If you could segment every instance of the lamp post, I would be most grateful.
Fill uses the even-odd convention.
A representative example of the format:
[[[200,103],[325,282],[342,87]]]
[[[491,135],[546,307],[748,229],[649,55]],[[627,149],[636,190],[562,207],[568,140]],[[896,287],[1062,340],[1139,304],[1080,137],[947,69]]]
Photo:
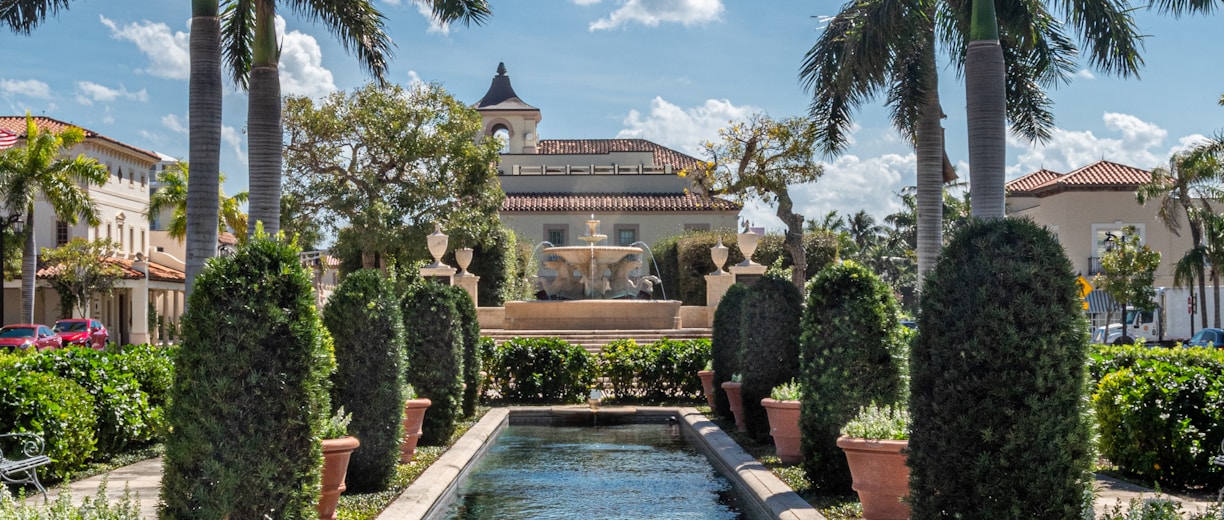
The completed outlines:
[[[20,213],[14,213],[5,218],[0,219],[0,325],[4,324],[4,294],[3,284],[5,280],[3,270],[3,266],[6,252],[5,248],[4,233],[5,229],[13,229],[15,233],[20,232],[19,226],[22,222],[22,217]]]

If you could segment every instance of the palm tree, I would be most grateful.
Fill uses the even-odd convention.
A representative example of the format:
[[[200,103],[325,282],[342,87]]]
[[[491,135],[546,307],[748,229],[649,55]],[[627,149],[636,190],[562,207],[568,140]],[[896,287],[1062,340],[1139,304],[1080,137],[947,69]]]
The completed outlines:
[[[166,228],[170,237],[183,241],[186,236],[186,211],[188,198],[189,166],[184,160],[178,162],[157,175],[159,188],[151,194],[146,216],[151,216],[170,209],[171,216]],[[247,232],[247,216],[241,211],[241,205],[249,200],[246,192],[241,192],[232,197],[227,197],[223,189],[219,189],[219,211],[218,232],[232,230],[240,242],[245,241]],[[224,183],[224,175],[219,175],[219,181]]]
[[[274,236],[280,228],[280,214],[282,147],[281,101],[278,65],[279,51],[274,26],[277,0],[226,0],[225,52],[227,64],[236,83],[246,86],[248,91],[248,123],[250,170],[250,217],[252,222],[262,222],[264,231]],[[322,21],[347,50],[354,51],[364,67],[382,82],[392,42],[383,30],[383,15],[367,0],[288,0],[290,7],[304,19]],[[443,22],[482,23],[491,13],[486,0],[430,0],[433,15]]]
[[[1213,213],[1210,203],[1211,197],[1203,191],[1207,182],[1220,179],[1221,173],[1217,170],[1218,163],[1213,156],[1200,149],[1175,154],[1170,158],[1168,166],[1154,169],[1151,174],[1151,180],[1137,189],[1137,200],[1141,205],[1153,200],[1158,200],[1157,218],[1175,235],[1180,236],[1181,214],[1186,215],[1192,247],[1178,263],[1175,270],[1175,284],[1181,286],[1183,281],[1198,282],[1202,328],[1207,326],[1205,290],[1205,271],[1200,263],[1196,268],[1192,263],[1195,259],[1202,260],[1203,256],[1199,250],[1203,235],[1203,223],[1201,217],[1193,209],[1198,199],[1206,212]]]
[[[68,10],[70,0],[2,0],[0,4],[0,26],[6,26],[15,32],[28,35],[35,27],[49,16],[55,17],[61,9]]]
[[[1005,121],[1010,118],[1014,125],[1024,122],[1010,94],[1016,89],[1029,88],[1034,81],[1052,85],[1066,80],[1071,62],[1055,63],[1032,61],[1033,53],[1051,44],[1074,50],[1073,44],[1059,33],[1057,39],[1034,38],[1034,30],[1044,26],[1056,32],[1063,26],[1045,11],[1045,5],[1055,2],[1002,2],[996,7],[997,0],[944,0],[951,15],[946,20],[951,33],[967,36],[961,49],[958,40],[949,40],[957,45],[953,55],[963,55],[966,86],[966,115],[968,126],[972,209],[974,217],[999,218],[1006,216],[1004,189],[1006,153]],[[1141,38],[1130,14],[1131,8],[1126,0],[1099,2],[1083,0],[1061,0],[1062,18],[1080,32],[1080,39],[1090,48],[1089,61],[1092,66],[1125,77],[1138,74],[1138,68],[1142,63],[1138,50]],[[1030,121],[1048,126],[1051,121]]]
[[[213,196],[220,188],[219,172],[222,121],[221,31],[218,0],[192,0],[192,13],[190,39],[189,120],[189,161],[197,173],[188,179],[186,210],[185,298],[189,300],[194,279],[203,269],[205,261],[216,254],[219,213],[217,201]]]
[[[0,204],[6,211],[23,211],[25,222],[34,222],[35,202],[40,195],[46,200],[59,220],[73,226],[82,218],[92,226],[100,222],[94,201],[90,199],[84,188],[90,184],[103,185],[110,175],[106,168],[95,160],[81,155],[71,158],[64,157],[64,152],[85,140],[83,129],[71,127],[59,133],[41,131],[27,111],[26,118],[26,146],[12,148],[0,154]],[[27,227],[24,245],[22,268],[22,318],[28,322],[33,322],[37,252],[34,233]]]

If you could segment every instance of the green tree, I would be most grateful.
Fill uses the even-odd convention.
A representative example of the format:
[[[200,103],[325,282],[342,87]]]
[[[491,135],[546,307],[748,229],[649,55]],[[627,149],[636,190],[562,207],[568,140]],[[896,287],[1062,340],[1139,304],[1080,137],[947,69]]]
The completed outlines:
[[[169,236],[181,240],[186,239],[187,229],[186,219],[188,199],[187,190],[189,182],[189,165],[184,161],[178,161],[173,165],[159,173],[156,179],[160,187],[150,195],[146,218],[167,210],[171,211],[170,219],[166,226]],[[231,229],[241,243],[247,239],[247,216],[241,209],[241,204],[247,203],[248,197],[247,192],[241,192],[232,197],[226,197],[223,188],[219,188],[219,210],[218,233]],[[224,182],[223,174],[218,181]]]
[[[423,236],[433,230],[432,222],[444,222],[453,247],[470,246],[489,237],[498,225],[497,211],[505,195],[495,183],[498,146],[495,140],[474,141],[482,126],[479,114],[435,84],[409,90],[396,85],[369,85],[351,92],[337,92],[318,103],[306,97],[288,97],[285,102],[285,127],[288,134],[285,147],[286,193],[295,199],[301,209],[329,227],[349,226],[349,232],[340,234],[347,247],[360,249],[363,267],[376,267],[376,259],[424,257],[425,251],[406,250],[408,244],[424,244]]]
[[[47,266],[52,274],[45,279],[59,295],[61,317],[87,316],[91,295],[108,296],[123,277],[124,271],[120,266],[107,260],[119,246],[110,240],[89,241],[77,236],[64,245],[53,249],[43,248],[41,256],[43,264]]]
[[[0,3],[0,26],[6,26],[15,32],[21,34],[29,34],[33,28],[50,16],[57,16],[60,10],[67,10],[71,0],[7,0]]]
[[[824,171],[815,157],[817,132],[810,119],[797,117],[775,120],[764,114],[755,114],[743,122],[733,121],[719,132],[720,142],[705,142],[701,144],[704,155],[710,160],[692,169],[681,170],[678,175],[690,178],[694,189],[703,197],[730,196],[741,202],[750,197],[755,197],[768,204],[777,204],[776,214],[787,227],[784,245],[792,260],[792,282],[802,292],[806,277],[806,259],[802,241],[804,216],[795,212],[789,189],[791,185],[815,182]]]
[[[1134,226],[1125,226],[1120,235],[1107,234],[1107,250],[1101,258],[1102,272],[1095,277],[1095,285],[1106,292],[1116,301],[1121,304],[1123,321],[1127,321],[1127,306],[1133,304],[1136,308],[1146,311],[1151,311],[1155,305],[1154,273],[1160,262],[1161,254],[1142,244]],[[1123,335],[1118,341],[1128,344],[1133,343],[1134,339],[1129,337],[1124,324]]]
[[[95,202],[86,194],[85,187],[89,185],[102,185],[107,181],[109,174],[105,166],[83,155],[66,158],[65,151],[85,141],[84,131],[76,127],[70,127],[59,133],[41,131],[27,111],[26,118],[26,144],[0,152],[0,206],[5,213],[22,212],[26,223],[35,222],[35,201],[40,195],[48,202],[56,218],[72,226],[82,218],[92,226],[100,223]],[[37,253],[34,233],[27,226],[22,263],[22,319],[33,323]]]

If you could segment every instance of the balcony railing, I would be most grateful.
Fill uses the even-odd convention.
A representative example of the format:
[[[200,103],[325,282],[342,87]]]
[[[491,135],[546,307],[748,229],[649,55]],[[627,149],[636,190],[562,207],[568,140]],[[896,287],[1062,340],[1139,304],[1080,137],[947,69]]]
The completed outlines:
[[[669,175],[674,173],[670,165],[658,166],[650,166],[638,164],[636,165],[557,165],[535,166],[515,165],[511,171],[511,175],[533,176],[538,175]]]
[[[1101,262],[1101,257],[1089,257],[1089,269],[1088,276],[1094,276],[1101,273],[1103,270]]]

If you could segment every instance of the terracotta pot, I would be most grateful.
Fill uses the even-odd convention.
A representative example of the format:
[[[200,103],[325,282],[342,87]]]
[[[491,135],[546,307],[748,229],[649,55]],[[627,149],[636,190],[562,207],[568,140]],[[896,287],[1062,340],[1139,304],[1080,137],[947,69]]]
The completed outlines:
[[[737,382],[728,381],[722,383],[721,386],[727,395],[729,406],[733,414],[737,430],[742,433],[747,431],[744,419],[744,413],[741,395],[741,390],[742,382]]]
[[[403,424],[404,434],[401,444],[400,463],[410,463],[413,459],[418,441],[422,434],[423,418],[427,408],[433,403],[428,399],[424,398],[418,398],[405,401]]]
[[[853,480],[852,486],[859,496],[865,520],[904,520],[910,517],[910,506],[902,500],[909,494],[908,482],[909,476],[905,451],[909,445],[907,440],[876,440],[842,436],[837,439],[837,444],[845,452]]]
[[[767,412],[770,428],[770,434],[773,438],[777,455],[783,464],[796,464],[802,461],[801,446],[801,436],[799,424],[800,414],[800,401],[794,400],[781,401],[770,398],[765,398],[760,402]]]
[[[341,493],[346,489],[345,480],[348,465],[351,454],[360,444],[356,437],[347,436],[339,438],[322,440],[324,460],[321,493],[317,508],[320,520],[335,520],[338,500]]]
[[[700,370],[697,373],[702,383],[703,388],[703,392],[711,409],[715,409],[715,390],[713,382],[715,374],[713,370]]]

